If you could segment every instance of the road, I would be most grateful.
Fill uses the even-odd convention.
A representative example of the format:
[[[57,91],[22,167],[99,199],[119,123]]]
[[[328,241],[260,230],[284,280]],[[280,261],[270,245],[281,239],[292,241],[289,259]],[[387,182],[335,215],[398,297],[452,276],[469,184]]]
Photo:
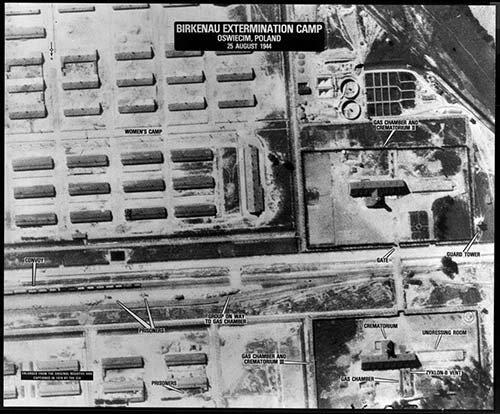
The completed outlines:
[[[147,297],[152,306],[200,306],[218,303],[222,306],[228,294],[235,303],[241,300],[261,300],[267,297],[272,301],[276,294],[283,293],[301,283],[308,289],[320,289],[329,284],[337,285],[359,283],[369,277],[385,277],[390,274],[394,279],[398,310],[404,309],[404,301],[400,268],[406,262],[419,264],[433,268],[439,268],[441,258],[449,251],[462,251],[463,245],[455,246],[434,246],[421,248],[397,249],[390,259],[390,263],[377,263],[377,258],[388,252],[384,250],[374,250],[359,252],[331,252],[271,257],[267,256],[242,259],[222,259],[206,260],[196,265],[206,269],[224,264],[230,267],[229,278],[237,278],[242,285],[240,293],[228,283],[218,287],[203,279],[193,279],[192,283],[174,287],[170,283],[168,279],[164,282],[158,281],[153,285],[146,283],[139,288],[122,290],[118,289],[67,292],[57,293],[22,294],[4,296],[4,310],[41,308],[45,311],[52,309],[81,310],[88,312],[92,309],[101,309],[117,310],[116,299],[133,306],[143,307],[143,297]],[[140,266],[139,280],[144,280],[148,271],[165,271],[184,266],[189,269],[190,263],[166,262],[147,265],[136,265],[121,273],[136,272]],[[494,244],[476,244],[470,250],[480,252],[480,257],[455,258],[457,264],[493,262]],[[31,284],[31,275],[29,271],[6,272],[6,290],[14,288],[16,283]],[[271,284],[274,278],[279,285],[272,289],[262,287],[263,283]],[[84,273],[88,278],[102,276],[96,269],[92,269],[92,273]],[[46,272],[67,271],[67,269],[45,269]],[[176,300],[176,296],[182,294],[185,298],[181,301]],[[85,269],[75,269],[75,274],[66,277],[74,276]],[[317,269],[311,269],[311,265],[316,265]]]
[[[256,256],[250,257],[196,260],[195,265],[190,261],[170,261],[141,264],[126,264],[116,263],[109,265],[94,266],[90,267],[82,266],[38,269],[37,274],[37,280],[49,283],[55,279],[59,280],[83,277],[89,279],[93,277],[136,275],[129,280],[146,280],[148,274],[172,271],[193,271],[193,269],[209,269],[224,268],[233,269],[231,278],[238,277],[237,269],[255,266],[276,266],[280,264],[295,266],[310,264],[323,264],[327,263],[338,266],[338,270],[355,269],[368,263],[376,264],[376,258],[384,256],[388,249],[374,249],[370,250],[336,251],[330,252],[307,253],[288,255]],[[441,258],[449,251],[461,251],[465,244],[462,246],[445,245],[422,247],[415,247],[400,249],[401,259],[422,258]],[[26,287],[31,285],[31,268],[27,269],[7,270],[4,273],[4,282],[5,288]],[[493,244],[484,244],[478,243],[471,249],[481,252],[481,256],[493,254]]]
[[[289,129],[293,150],[294,165],[299,166],[301,163],[300,128],[296,112],[298,107],[296,93],[296,89],[295,70],[293,66],[293,52],[284,54],[285,71],[287,88],[287,107],[290,125]],[[306,236],[305,218],[304,197],[304,191],[302,177],[302,168],[295,168],[294,185],[295,213],[295,219],[297,234],[302,244],[305,244]],[[293,6],[281,5],[284,21],[293,20],[294,15]],[[300,250],[303,250],[303,245]]]

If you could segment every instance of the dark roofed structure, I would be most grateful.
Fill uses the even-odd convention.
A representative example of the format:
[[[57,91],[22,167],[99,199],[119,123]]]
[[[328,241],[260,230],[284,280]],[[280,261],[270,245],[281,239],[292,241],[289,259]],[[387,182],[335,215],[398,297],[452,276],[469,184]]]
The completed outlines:
[[[250,214],[259,216],[265,210],[264,195],[264,191],[261,180],[260,173],[259,151],[257,147],[251,146],[244,148],[244,161],[246,184],[246,188],[247,208]]]
[[[87,5],[71,5],[69,6],[59,6],[58,9],[59,13],[66,13],[91,12],[95,11],[95,6]]]
[[[9,399],[17,399],[18,395],[17,389],[16,386],[12,386],[4,385],[4,389],[3,396],[4,400]]]
[[[116,4],[112,6],[113,10],[125,10],[142,9],[149,8],[149,4],[147,3],[136,3],[134,4]]]
[[[108,194],[111,192],[110,183],[98,183],[85,182],[83,183],[69,183],[68,191],[71,196],[94,195],[99,194]]]
[[[240,108],[250,107],[254,107],[257,105],[257,101],[255,95],[249,98],[222,100],[218,102],[218,105],[219,109]]]
[[[183,353],[181,354],[166,354],[164,357],[167,366],[174,366],[195,365],[206,365],[208,360],[206,353]]]
[[[151,151],[147,152],[139,152],[121,153],[121,160],[123,165],[131,165],[152,164],[156,164],[163,163],[164,160],[162,151]]]
[[[46,382],[40,383],[38,388],[40,397],[49,397],[66,396],[81,395],[81,388],[79,382],[66,382],[58,381],[54,383]]]
[[[32,186],[14,187],[14,198],[19,199],[42,198],[55,197],[56,191],[54,185],[51,184],[47,185],[38,185]]]
[[[169,103],[168,106],[168,110],[173,112],[174,111],[200,110],[206,109],[207,105],[206,99],[203,97],[197,97],[195,100],[189,101]]]
[[[105,211],[97,210],[87,210],[83,211],[70,211],[70,217],[71,223],[75,224],[80,223],[86,223],[105,222],[112,221],[112,214],[110,210],[103,210]]]
[[[349,183],[351,197],[357,198],[362,197],[373,197],[375,191],[377,192],[376,196],[380,197],[400,195],[406,195],[410,193],[408,186],[404,180],[366,180],[362,181],[358,181]]]
[[[40,14],[40,9],[32,8],[34,9],[24,9],[6,8],[5,13],[6,16],[11,16],[30,15],[35,15]]]
[[[183,190],[215,188],[215,181],[212,176],[196,175],[190,175],[192,176],[177,177],[173,178],[173,186],[175,190]]]
[[[54,169],[54,161],[52,157],[48,156],[42,156],[40,157],[36,157],[17,159],[12,162],[14,172],[15,171],[26,171],[41,170]]]
[[[18,55],[10,58],[6,58],[5,62],[7,71],[10,71],[11,67],[14,66],[43,65],[43,57],[42,53],[38,52],[33,52],[27,55]]]
[[[46,37],[46,31],[44,27],[38,26],[33,26],[29,27],[23,26],[19,26],[15,27],[11,26],[7,26],[5,29],[5,40],[33,39],[44,38]]]
[[[123,381],[105,381],[103,384],[103,390],[104,394],[116,394],[117,399],[121,400],[125,400],[127,403],[132,402],[141,402],[145,401],[145,386],[144,381],[140,380],[127,380]]]
[[[127,381],[123,381],[115,382],[108,381],[104,382],[103,386],[103,390],[105,394],[122,393],[138,393],[143,392],[144,388],[144,381],[140,380],[131,380]]]
[[[140,113],[151,112],[155,112],[157,108],[156,100],[152,99],[142,99],[135,101],[130,102],[125,99],[119,100],[118,110],[120,114]]]
[[[255,76],[255,73],[252,67],[248,70],[242,70],[238,72],[220,73],[216,75],[216,78],[218,82],[224,82],[245,81],[249,81],[254,80]]]
[[[55,225],[58,223],[57,216],[55,213],[39,213],[35,214],[21,214],[15,216],[15,224],[19,227],[35,227]]]
[[[15,375],[16,373],[16,367],[15,363],[6,361],[4,360],[3,370],[3,374],[4,376],[11,375]]]
[[[31,78],[7,79],[6,85],[8,93],[14,93],[37,92],[43,92],[45,85],[43,78],[39,77],[34,77]]]
[[[107,155],[97,154],[91,155],[71,155],[67,156],[67,168],[79,168],[102,167],[107,167],[109,164],[109,160]]]
[[[37,103],[38,104],[33,104],[23,105],[16,107],[9,111],[9,119],[13,120],[26,119],[35,119],[44,118],[47,116],[47,112],[45,104],[41,102]]]
[[[412,353],[407,354],[400,354],[393,358],[389,358],[386,356],[379,355],[371,356],[362,356],[361,361],[361,369],[365,371],[380,370],[391,370],[407,368],[418,368],[422,366],[416,354]]]
[[[102,108],[101,104],[97,102],[84,107],[68,107],[63,109],[63,113],[65,117],[91,116],[100,115],[102,112]]]
[[[379,355],[361,355],[361,369],[365,371],[380,370],[390,370],[410,368],[418,368],[422,366],[416,354],[408,352],[396,354],[395,351],[395,345],[393,341],[388,340],[386,341],[382,341],[382,344]]]
[[[164,191],[166,187],[165,188],[165,183],[163,179],[151,179],[147,180],[124,181],[123,186],[124,192],[129,193],[139,192],[160,191]]]
[[[183,205],[175,206],[174,210],[176,218],[182,218],[203,217],[216,216],[217,212],[216,206],[212,204],[191,204],[189,205]]]
[[[166,80],[168,85],[182,84],[199,83],[203,83],[205,80],[205,75],[203,71],[199,73],[191,74],[187,75],[169,76],[167,76]]]
[[[61,56],[61,63],[63,67],[67,64],[70,63],[94,62],[96,62],[98,58],[97,50],[93,50],[81,51]]]
[[[141,208],[135,208],[125,209],[125,217],[127,221],[140,220],[162,219],[167,217],[167,210],[163,207],[145,207]]]
[[[118,369],[122,369],[141,368],[144,366],[144,362],[142,356],[130,356],[126,357],[118,357],[102,358],[102,366],[104,370]]]
[[[176,388],[183,390],[200,390],[205,393],[208,389],[208,380],[205,372],[195,375],[192,374],[190,375],[183,374],[185,375],[174,376],[176,384]]]
[[[171,150],[171,159],[173,163],[182,162],[194,162],[209,161],[213,160],[213,151],[209,148],[188,148],[186,149],[175,149]]]

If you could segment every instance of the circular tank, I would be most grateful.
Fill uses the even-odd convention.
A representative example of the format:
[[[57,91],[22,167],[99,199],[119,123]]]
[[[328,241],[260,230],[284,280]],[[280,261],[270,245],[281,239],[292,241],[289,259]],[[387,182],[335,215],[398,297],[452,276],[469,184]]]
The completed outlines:
[[[348,99],[353,99],[359,94],[360,88],[359,84],[353,79],[349,78],[342,81],[341,86],[341,91],[343,96]]]
[[[349,100],[349,101],[344,102],[341,108],[342,113],[345,118],[349,120],[354,120],[358,118],[359,117],[361,113],[361,109],[360,105],[353,101]]]

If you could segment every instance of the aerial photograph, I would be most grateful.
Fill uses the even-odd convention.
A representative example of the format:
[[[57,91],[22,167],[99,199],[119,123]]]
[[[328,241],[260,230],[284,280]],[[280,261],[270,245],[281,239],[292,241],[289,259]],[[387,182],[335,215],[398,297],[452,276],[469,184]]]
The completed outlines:
[[[18,3],[4,4],[4,175],[3,408],[109,408],[324,409],[459,410],[494,411],[495,407],[494,364],[494,308],[496,5],[438,4],[58,3]]]

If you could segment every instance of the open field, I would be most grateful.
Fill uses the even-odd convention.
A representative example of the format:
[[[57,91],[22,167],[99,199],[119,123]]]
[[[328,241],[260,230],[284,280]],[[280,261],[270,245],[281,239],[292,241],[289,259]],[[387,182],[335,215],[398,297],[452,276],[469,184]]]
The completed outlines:
[[[343,246],[348,245],[378,244],[431,240],[445,241],[464,240],[471,236],[471,218],[468,152],[461,147],[416,149],[341,150],[326,152],[303,152],[309,239],[310,246],[333,245]],[[367,195],[360,197],[352,193],[353,183],[395,183],[401,179],[408,188],[407,193],[391,193],[387,195],[385,205],[369,207]],[[317,170],[317,164],[323,165],[325,169]],[[326,168],[331,174],[323,174]],[[319,176],[317,171],[324,171]]]

